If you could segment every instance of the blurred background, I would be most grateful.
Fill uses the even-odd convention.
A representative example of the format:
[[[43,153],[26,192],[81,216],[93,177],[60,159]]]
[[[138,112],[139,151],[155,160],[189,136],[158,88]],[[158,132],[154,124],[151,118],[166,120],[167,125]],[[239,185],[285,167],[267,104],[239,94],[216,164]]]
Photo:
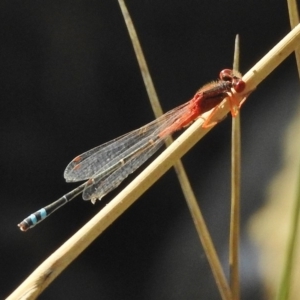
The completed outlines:
[[[25,233],[19,231],[17,224],[33,212],[58,198],[77,185],[64,183],[63,170],[76,155],[148,123],[154,119],[129,37],[117,1],[106,0],[98,1],[17,1],[0,1],[0,74],[1,90],[0,113],[0,166],[1,170],[0,209],[1,242],[0,247],[1,268],[0,299],[6,297],[42,262],[90,219],[141,171],[134,173],[116,190],[94,205],[82,200],[80,196],[35,228]],[[100,236],[45,290],[39,299],[108,299],[221,299],[173,169],[155,184],[124,214]],[[189,100],[202,85],[217,78],[220,70],[232,67],[235,34],[241,34],[241,72],[245,73],[290,30],[286,1],[245,1],[147,0],[139,1],[127,0],[127,5],[138,33],[159,98],[165,112]],[[265,204],[268,185],[282,164],[282,143],[290,120],[294,117],[299,97],[299,82],[293,54],[267,78],[249,98],[242,108],[242,181],[241,267],[242,299],[267,299],[259,266],[259,246],[249,236],[248,221]],[[231,116],[217,126],[184,157],[183,161],[225,270],[228,276],[228,243],[230,200],[230,154]]]

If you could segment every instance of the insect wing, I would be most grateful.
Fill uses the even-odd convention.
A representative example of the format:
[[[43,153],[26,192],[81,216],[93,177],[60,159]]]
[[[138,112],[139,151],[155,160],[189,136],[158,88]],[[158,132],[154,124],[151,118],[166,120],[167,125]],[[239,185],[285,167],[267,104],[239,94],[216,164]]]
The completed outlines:
[[[102,174],[96,175],[90,180],[88,181],[86,186],[83,192],[83,200],[92,200],[93,202],[98,198],[99,200],[108,193],[120,185],[120,183],[138,168],[156,152],[163,144],[164,140],[157,137],[155,140],[144,139],[138,143],[140,150],[136,151],[119,162],[118,168],[108,175],[102,176]]]
[[[124,156],[126,157],[129,153],[134,151],[139,141],[151,139],[151,136],[154,136],[168,127],[173,123],[184,113],[188,106],[188,102],[170,111],[148,124],[140,128],[92,149],[78,156],[71,161],[65,169],[64,176],[67,182],[72,182],[86,180],[99,174],[103,174],[103,176],[108,176],[107,172],[111,172],[115,171],[115,166],[121,161]]]

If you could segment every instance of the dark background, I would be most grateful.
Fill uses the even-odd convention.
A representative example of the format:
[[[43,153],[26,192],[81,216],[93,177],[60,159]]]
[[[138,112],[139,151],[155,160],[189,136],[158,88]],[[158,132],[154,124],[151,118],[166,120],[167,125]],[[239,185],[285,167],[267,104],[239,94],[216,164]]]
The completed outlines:
[[[0,80],[1,84],[0,125],[1,144],[0,149],[1,185],[0,193],[1,261],[0,299],[7,296],[43,261],[92,217],[123,187],[137,175],[132,175],[118,189],[93,206],[79,197],[35,228],[25,233],[19,231],[17,224],[31,213],[59,197],[77,185],[65,183],[62,175],[65,167],[73,157],[91,148],[145,124],[154,119],[124,22],[117,1],[52,1],[0,1]],[[172,169],[152,187],[123,215],[112,225],[45,290],[39,299],[220,299],[215,283],[174,172]],[[127,4],[137,30],[159,96],[165,111],[188,101],[202,84],[217,78],[220,70],[231,67],[235,34],[241,35],[241,72],[245,72],[275,45],[290,29],[286,1],[262,1],[128,0]],[[286,128],[295,111],[299,89],[295,60],[292,55],[263,82],[244,105],[242,111],[242,140],[243,162],[242,185],[242,236],[241,255],[242,299],[263,299],[261,279],[258,270],[258,250],[247,235],[247,223],[252,214],[264,204],[267,184],[281,165],[281,144]],[[230,185],[230,117],[221,123],[183,158],[184,163],[227,274]]]

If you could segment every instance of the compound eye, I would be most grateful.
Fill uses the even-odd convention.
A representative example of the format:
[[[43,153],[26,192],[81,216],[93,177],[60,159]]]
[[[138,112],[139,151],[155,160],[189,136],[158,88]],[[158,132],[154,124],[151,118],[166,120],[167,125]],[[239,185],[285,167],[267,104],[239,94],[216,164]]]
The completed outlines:
[[[236,82],[234,82],[233,86],[236,92],[241,93],[243,90],[244,92],[244,90],[246,86],[245,82],[242,80],[241,79],[237,80]]]
[[[232,70],[228,69],[225,69],[221,71],[219,75],[219,78],[224,81],[230,81],[230,83],[233,79],[233,77]]]

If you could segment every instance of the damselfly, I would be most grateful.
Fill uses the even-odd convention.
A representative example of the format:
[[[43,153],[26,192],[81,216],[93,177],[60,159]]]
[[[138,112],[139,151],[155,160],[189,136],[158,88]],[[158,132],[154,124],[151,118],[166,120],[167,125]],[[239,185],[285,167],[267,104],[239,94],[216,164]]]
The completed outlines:
[[[240,74],[228,69],[226,69],[220,72],[219,80],[207,84],[197,91],[193,98],[184,104],[179,106],[168,112],[152,122],[140,128],[90,150],[74,158],[65,169],[64,176],[67,182],[87,181],[49,205],[32,214],[24,220],[18,225],[23,232],[33,227],[59,208],[76,197],[81,193],[84,200],[90,200],[94,203],[97,199],[101,200],[101,198],[114,189],[130,174],[134,171],[158,150],[163,144],[166,138],[173,133],[183,128],[188,126],[196,119],[204,113],[216,107],[228,96],[232,115],[234,117],[238,114],[239,104],[236,99],[233,92],[241,93],[245,88],[245,84],[242,80]],[[211,117],[207,117],[209,118],[204,122],[203,127],[210,126]]]

